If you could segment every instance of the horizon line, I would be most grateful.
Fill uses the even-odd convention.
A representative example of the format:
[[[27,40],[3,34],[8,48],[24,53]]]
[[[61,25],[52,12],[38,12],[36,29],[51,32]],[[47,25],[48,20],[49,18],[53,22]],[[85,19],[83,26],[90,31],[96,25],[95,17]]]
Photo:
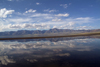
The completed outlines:
[[[0,38],[0,40],[12,40],[25,39],[37,39],[50,38],[57,38],[68,37],[72,37],[85,36],[89,36],[96,35],[100,35],[100,32],[93,32],[91,33],[84,33],[76,34],[68,35],[56,36],[47,36],[35,37],[21,37],[9,38]]]

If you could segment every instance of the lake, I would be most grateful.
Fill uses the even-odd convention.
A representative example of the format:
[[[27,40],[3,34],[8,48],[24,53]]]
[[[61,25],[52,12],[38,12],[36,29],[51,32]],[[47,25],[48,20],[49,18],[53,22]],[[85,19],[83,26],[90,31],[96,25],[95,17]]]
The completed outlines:
[[[13,40],[9,41],[11,40],[0,41],[0,67],[100,67],[100,38],[81,37],[72,37],[70,38],[57,38],[41,39],[36,39],[20,40]]]

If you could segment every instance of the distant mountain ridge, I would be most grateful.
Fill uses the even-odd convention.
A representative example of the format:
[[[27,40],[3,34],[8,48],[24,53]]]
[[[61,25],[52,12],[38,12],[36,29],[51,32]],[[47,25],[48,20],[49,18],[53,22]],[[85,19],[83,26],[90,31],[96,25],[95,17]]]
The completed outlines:
[[[29,35],[39,34],[43,35],[44,34],[51,34],[51,35],[56,33],[57,34],[66,34],[67,33],[68,34],[73,33],[77,33],[90,32],[96,32],[100,31],[100,29],[86,30],[80,30],[66,29],[61,29],[53,28],[55,29],[45,30],[40,31],[42,30],[24,30],[12,31],[4,32],[0,32],[0,36],[6,36],[19,35],[27,35],[31,34]]]

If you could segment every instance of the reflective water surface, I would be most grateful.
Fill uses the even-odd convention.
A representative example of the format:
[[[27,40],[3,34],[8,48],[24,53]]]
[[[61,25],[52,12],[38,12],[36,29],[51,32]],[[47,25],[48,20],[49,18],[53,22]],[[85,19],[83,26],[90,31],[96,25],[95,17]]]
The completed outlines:
[[[53,38],[54,39],[48,39],[50,40],[46,39],[45,40],[43,39],[39,40],[23,41],[25,40],[18,42],[20,41],[0,41],[0,67],[100,67],[100,39],[98,38],[77,38],[65,39],[59,38],[59,40],[57,40]]]

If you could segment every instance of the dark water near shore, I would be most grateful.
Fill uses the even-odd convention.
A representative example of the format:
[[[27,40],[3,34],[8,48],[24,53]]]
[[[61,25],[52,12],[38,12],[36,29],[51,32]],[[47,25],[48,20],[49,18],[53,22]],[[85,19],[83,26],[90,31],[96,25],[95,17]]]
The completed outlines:
[[[100,39],[98,38],[73,38],[67,39],[69,38],[65,39],[67,38],[63,39],[63,38],[56,39],[58,38],[54,38],[52,39],[34,40],[28,41],[30,40],[26,41],[25,40],[19,41],[0,41],[0,67],[100,67]]]

